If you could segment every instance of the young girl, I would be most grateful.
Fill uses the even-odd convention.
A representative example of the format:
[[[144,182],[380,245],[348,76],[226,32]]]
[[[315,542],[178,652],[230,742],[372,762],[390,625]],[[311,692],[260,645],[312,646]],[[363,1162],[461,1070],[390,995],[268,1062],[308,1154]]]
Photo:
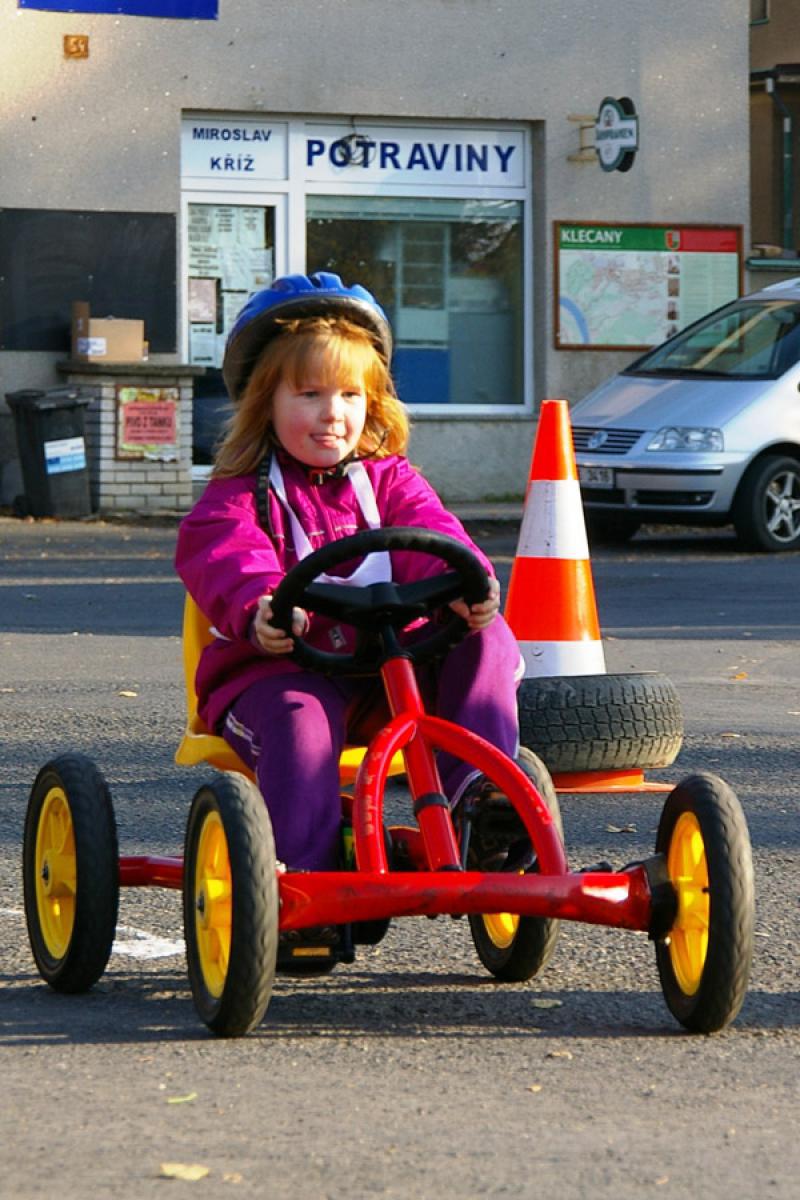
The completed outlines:
[[[295,633],[321,649],[352,649],[352,630],[295,608],[291,632],[273,627],[270,596],[292,564],[327,542],[370,527],[419,526],[456,537],[472,549],[491,576],[490,598],[470,608],[460,600],[450,606],[466,620],[471,633],[438,664],[421,672],[423,695],[436,713],[476,732],[513,757],[518,741],[515,672],[520,658],[516,641],[499,613],[499,589],[492,566],[405,455],[409,425],[390,378],[391,333],[384,313],[370,293],[358,286],[347,288],[335,274],[277,279],[272,287],[253,296],[239,315],[227,343],[222,373],[236,409],[204,494],[180,526],[176,559],[177,570],[216,636],[202,655],[196,679],[200,714],[211,729],[219,731],[255,773],[271,817],[278,856],[290,869],[335,869],[339,852],[341,807],[338,762],[352,719],[373,690],[375,681],[324,676],[302,669],[289,659]],[[401,584],[448,569],[433,557],[407,552],[370,555],[346,576],[357,585],[388,577]],[[444,790],[455,804],[476,772],[442,753],[439,764]]]

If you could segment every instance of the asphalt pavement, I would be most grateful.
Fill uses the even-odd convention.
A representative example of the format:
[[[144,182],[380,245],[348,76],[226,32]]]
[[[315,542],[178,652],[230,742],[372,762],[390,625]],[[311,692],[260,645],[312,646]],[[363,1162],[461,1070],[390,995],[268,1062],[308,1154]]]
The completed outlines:
[[[57,996],[38,979],[27,942],[19,877],[26,795],[41,764],[62,749],[80,750],[97,761],[112,787],[122,853],[180,854],[189,799],[201,776],[172,762],[184,715],[180,651],[181,588],[173,573],[174,521],[23,522],[0,517],[0,1122],[0,1196],[27,1200],[57,1193],[64,1200],[149,1197],[174,1162],[208,1172],[194,1187],[215,1195],[420,1200],[491,1196],[686,1200],[795,1199],[800,1168],[798,1144],[800,791],[800,613],[795,602],[800,556],[742,555],[729,532],[657,531],[592,559],[608,671],[661,670],[675,682],[684,708],[685,738],[677,762],[653,776],[671,783],[700,768],[728,778],[744,804],[753,840],[757,887],[756,952],[751,983],[741,1014],[729,1031],[707,1038],[685,1035],[664,1006],[649,942],[642,935],[564,922],[553,963],[531,984],[496,985],[478,965],[465,920],[397,920],[382,944],[360,951],[356,963],[316,980],[280,979],[264,1023],[245,1040],[216,1042],[197,1019],[187,985],[179,895],[159,888],[124,889],[114,951],[104,977],[87,996]],[[568,853],[575,866],[608,858],[616,867],[651,853],[662,796],[594,793],[561,797]],[[516,549],[517,517],[484,511],[464,516],[506,583]],[[402,816],[404,796],[389,797],[390,820]]]

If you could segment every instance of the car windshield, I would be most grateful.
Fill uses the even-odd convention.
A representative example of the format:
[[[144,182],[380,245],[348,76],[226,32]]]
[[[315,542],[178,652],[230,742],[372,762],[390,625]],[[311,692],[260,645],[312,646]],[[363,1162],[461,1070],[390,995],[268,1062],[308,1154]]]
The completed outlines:
[[[735,302],[699,321],[633,363],[624,373],[639,375],[705,376],[714,378],[763,379],[777,378],[800,359],[800,302],[786,299]]]

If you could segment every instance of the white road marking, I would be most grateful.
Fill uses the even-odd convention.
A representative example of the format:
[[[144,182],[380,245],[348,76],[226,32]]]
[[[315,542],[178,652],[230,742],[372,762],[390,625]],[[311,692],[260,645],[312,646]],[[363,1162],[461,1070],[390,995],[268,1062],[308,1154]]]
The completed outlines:
[[[119,924],[117,928],[117,936],[113,944],[112,953],[124,956],[143,959],[156,959],[185,954],[185,943],[183,939],[173,939],[165,938],[147,931]],[[25,911],[2,907],[0,911],[0,916],[25,919]]]
[[[183,939],[167,939],[146,931],[127,926],[117,926],[117,935],[112,948],[112,953],[140,959],[154,959],[174,956],[185,953],[185,944]]]

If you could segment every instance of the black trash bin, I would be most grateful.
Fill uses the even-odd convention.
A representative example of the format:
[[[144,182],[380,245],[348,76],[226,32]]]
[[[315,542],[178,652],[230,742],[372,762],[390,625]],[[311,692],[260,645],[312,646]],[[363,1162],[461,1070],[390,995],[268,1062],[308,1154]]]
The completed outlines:
[[[82,388],[64,386],[43,390],[25,389],[5,394],[14,417],[16,437],[25,492],[15,503],[19,511],[35,517],[49,516],[78,518],[90,515],[91,507],[85,440],[85,410],[92,398],[92,392]]]

